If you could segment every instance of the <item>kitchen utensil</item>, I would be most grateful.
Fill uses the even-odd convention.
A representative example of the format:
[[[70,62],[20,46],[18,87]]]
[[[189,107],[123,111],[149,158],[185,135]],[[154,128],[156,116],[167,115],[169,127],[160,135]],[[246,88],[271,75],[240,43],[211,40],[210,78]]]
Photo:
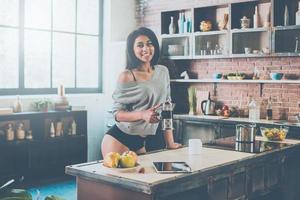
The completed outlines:
[[[236,141],[239,142],[253,142],[255,141],[256,131],[257,131],[256,124],[237,124],[236,127]]]
[[[215,114],[215,103],[214,101],[210,99],[210,94],[209,92],[208,99],[209,100],[205,100],[201,102],[201,109],[203,113],[203,114],[207,115],[211,115]]]
[[[156,109],[156,111],[158,114],[159,115],[158,118],[162,120],[162,130],[173,130],[173,110],[175,106],[175,104],[171,102],[171,99],[168,99],[166,102],[162,103],[160,107]]]

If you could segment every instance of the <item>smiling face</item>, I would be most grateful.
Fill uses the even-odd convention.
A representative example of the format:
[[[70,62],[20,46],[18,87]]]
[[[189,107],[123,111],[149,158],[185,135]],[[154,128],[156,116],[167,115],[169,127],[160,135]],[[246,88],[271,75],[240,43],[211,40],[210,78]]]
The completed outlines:
[[[150,63],[154,55],[155,49],[152,42],[148,37],[144,35],[140,35],[135,39],[133,47],[134,53],[137,58],[144,63]]]

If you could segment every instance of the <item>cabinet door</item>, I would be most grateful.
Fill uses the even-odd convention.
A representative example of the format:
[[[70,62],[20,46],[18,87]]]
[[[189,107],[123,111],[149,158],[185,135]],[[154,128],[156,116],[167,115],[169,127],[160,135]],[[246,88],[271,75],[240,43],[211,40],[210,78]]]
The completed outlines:
[[[235,136],[235,124],[221,124],[220,127],[220,137],[222,138],[226,137]]]
[[[72,140],[67,141],[63,147],[61,149],[62,156],[61,158],[63,165],[63,166],[81,163],[87,161],[87,152],[86,137],[79,137],[75,138],[72,138]]]
[[[217,128],[217,124],[209,122],[189,121],[184,121],[182,124],[182,132],[181,130],[183,144],[188,144],[188,140],[193,138],[197,138],[202,140],[203,143],[206,143],[214,139],[215,139],[216,135]]]
[[[2,146],[0,146],[0,181],[2,182],[12,178],[17,178],[18,180],[21,176],[25,176],[28,168],[28,161],[27,146],[26,144],[22,144],[18,145],[13,143],[9,144],[6,144]]]

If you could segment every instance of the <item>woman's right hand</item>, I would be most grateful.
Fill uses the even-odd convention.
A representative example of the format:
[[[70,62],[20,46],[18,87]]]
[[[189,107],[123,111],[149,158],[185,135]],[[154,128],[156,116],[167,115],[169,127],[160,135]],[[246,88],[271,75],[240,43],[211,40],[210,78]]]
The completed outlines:
[[[157,105],[152,107],[146,110],[142,111],[142,119],[147,122],[150,123],[158,123],[159,121],[158,116],[157,118],[158,114],[157,112],[156,114],[156,109],[161,105],[159,104]]]

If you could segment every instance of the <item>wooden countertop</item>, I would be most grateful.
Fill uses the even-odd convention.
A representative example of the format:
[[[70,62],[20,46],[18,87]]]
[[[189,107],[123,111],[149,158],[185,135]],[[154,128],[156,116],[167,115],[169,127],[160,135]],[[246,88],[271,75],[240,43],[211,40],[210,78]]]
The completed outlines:
[[[153,187],[158,186],[163,183],[190,176],[211,170],[217,169],[220,167],[232,164],[236,164],[242,161],[248,160],[252,158],[256,158],[274,152],[295,147],[296,145],[285,147],[281,150],[276,150],[257,154],[247,153],[203,147],[201,155],[189,155],[187,147],[174,150],[167,150],[139,156],[139,163],[145,169],[145,173],[138,173],[138,171],[130,172],[121,172],[107,168],[102,165],[102,161],[98,161],[70,166],[66,166],[66,174],[77,176],[91,180],[98,181],[104,181],[113,184],[121,185],[123,187],[150,194],[152,191]],[[157,174],[152,165],[152,161],[185,161],[192,167],[192,173],[182,174]],[[300,141],[296,140],[285,140],[284,142],[292,144],[299,144]],[[262,139],[261,137],[257,137],[257,139]]]

